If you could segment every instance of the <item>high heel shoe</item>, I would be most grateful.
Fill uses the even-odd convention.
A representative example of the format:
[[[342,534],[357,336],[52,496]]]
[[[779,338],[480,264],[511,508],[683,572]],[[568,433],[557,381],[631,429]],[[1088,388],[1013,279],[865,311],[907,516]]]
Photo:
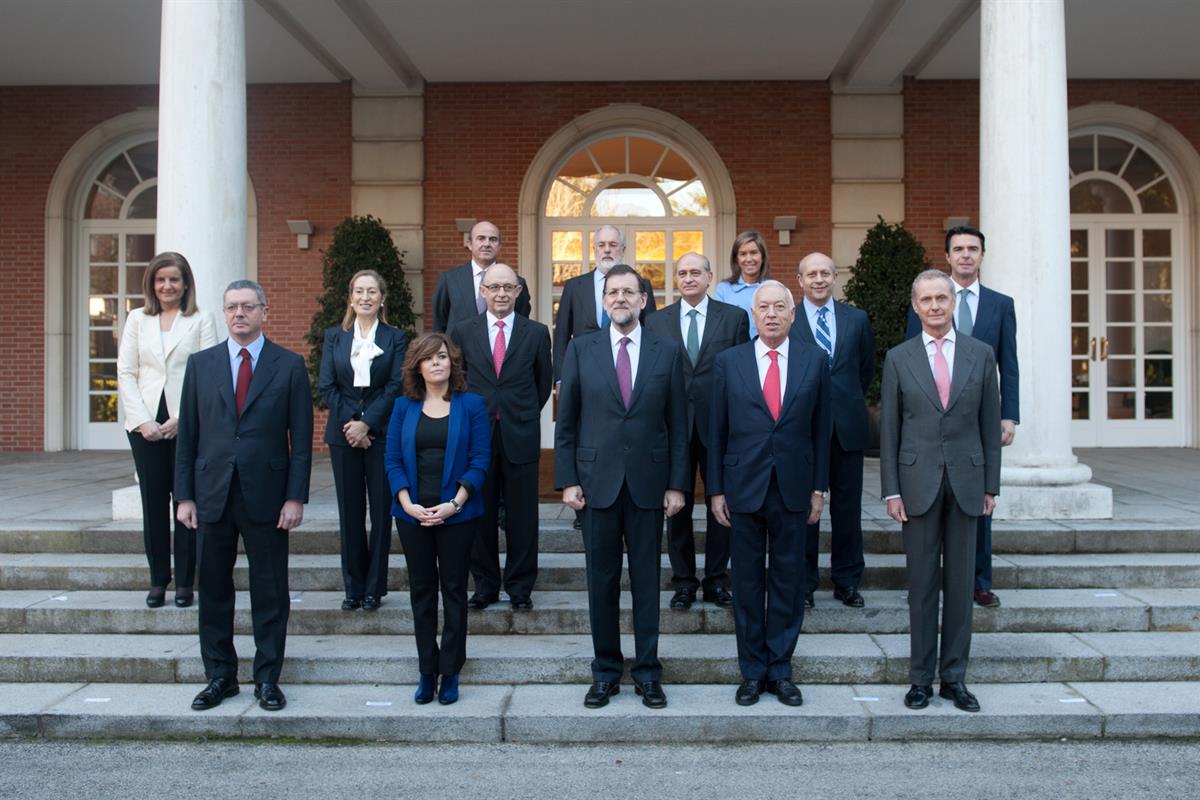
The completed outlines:
[[[190,588],[185,588],[181,589],[177,587],[175,594],[174,601],[175,606],[182,608],[190,607],[194,601],[194,589]]]
[[[165,600],[166,586],[158,587],[152,586],[145,600],[147,607],[152,608],[158,608],[164,606]]]
[[[437,687],[437,675],[432,675],[420,674],[417,688],[414,694],[414,701],[418,704],[427,704],[433,700]]]
[[[459,698],[459,675],[445,675],[441,676],[441,685],[438,694],[438,702],[443,705],[447,705],[455,703]]]

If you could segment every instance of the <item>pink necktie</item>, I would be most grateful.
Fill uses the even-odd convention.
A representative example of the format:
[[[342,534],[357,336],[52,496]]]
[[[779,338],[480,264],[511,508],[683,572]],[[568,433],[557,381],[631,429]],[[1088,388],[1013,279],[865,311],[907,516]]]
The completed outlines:
[[[632,377],[631,360],[626,346],[631,342],[630,337],[623,337],[619,340],[620,346],[616,362],[616,372],[618,384],[623,403],[627,410],[630,406],[632,394]]]
[[[493,351],[493,359],[495,373],[498,379],[500,375],[506,352],[506,346],[504,330],[505,324],[503,321],[497,321],[495,324],[498,329]]]
[[[951,385],[951,378],[948,363],[943,353],[942,348],[945,338],[933,339],[936,349],[934,360],[934,381],[944,410],[948,408]]]
[[[767,370],[763,386],[763,393],[765,402],[774,420],[778,421],[781,411],[781,397],[780,374],[778,362],[778,351],[768,349],[767,354],[771,361]]]

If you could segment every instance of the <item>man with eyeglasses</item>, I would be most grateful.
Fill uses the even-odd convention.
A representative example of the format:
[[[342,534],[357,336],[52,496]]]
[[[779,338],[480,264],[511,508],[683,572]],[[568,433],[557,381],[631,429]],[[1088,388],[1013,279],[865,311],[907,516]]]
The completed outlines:
[[[458,323],[478,316],[484,312],[486,303],[481,287],[483,271],[498,260],[502,247],[501,233],[498,227],[487,221],[480,221],[472,227],[467,248],[471,254],[471,259],[466,263],[446,271],[439,276],[432,299],[434,332],[447,332]],[[531,302],[528,288],[524,279],[517,277],[522,290],[515,300],[515,313],[528,318],[531,312]]]
[[[262,333],[268,309],[263,288],[251,280],[237,280],[228,285],[223,304],[229,339],[189,357],[183,383],[178,429],[175,484],[178,519],[190,529],[199,528],[198,577],[200,646],[208,685],[193,699],[193,710],[209,710],[238,692],[238,657],[233,644],[235,590],[233,576],[239,534],[248,558],[252,621],[256,651],[253,667],[256,699],[265,711],[279,711],[287,704],[279,684],[290,605],[288,581],[288,533],[303,522],[303,505],[308,501],[313,423],[312,397],[303,358],[269,341]]]
[[[449,334],[464,356],[468,391],[484,396],[492,422],[491,459],[483,489],[484,513],[470,560],[475,589],[467,607],[479,611],[498,601],[501,585],[498,545],[499,507],[503,501],[506,548],[503,586],[515,611],[530,610],[538,566],[538,493],[541,411],[550,396],[552,381],[550,333],[546,325],[514,313],[515,303],[524,292],[513,269],[498,262],[484,270],[481,286],[488,310],[453,327]]]

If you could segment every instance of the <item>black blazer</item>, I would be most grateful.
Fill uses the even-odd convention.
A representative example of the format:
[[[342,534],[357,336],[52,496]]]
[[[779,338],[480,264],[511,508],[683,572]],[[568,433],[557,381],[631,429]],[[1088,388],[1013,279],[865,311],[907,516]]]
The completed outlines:
[[[468,262],[446,271],[440,275],[433,294],[432,301],[434,318],[433,332],[445,332],[459,322],[479,315],[476,300],[472,264]],[[516,300],[515,310],[518,314],[529,318],[531,311],[531,299],[526,280],[518,275],[518,282],[522,289]]]
[[[688,432],[696,430],[703,445],[708,446],[712,384],[712,369],[717,355],[726,349],[750,341],[748,315],[739,307],[709,298],[707,316],[696,364],[693,366],[686,354],[682,361],[688,400]],[[646,328],[658,335],[672,340],[684,347],[684,340],[681,328],[681,300],[663,308],[648,318],[645,324]]]
[[[706,484],[707,496],[724,494],[730,512],[755,514],[762,509],[773,469],[787,510],[796,513],[808,513],[813,490],[828,490],[828,472],[831,437],[831,402],[830,377],[824,350],[790,336],[786,385],[779,420],[773,420],[764,399],[759,379],[755,343],[750,343],[726,350],[717,357],[714,370],[711,431]]]
[[[312,398],[304,361],[300,356],[267,340],[254,371],[242,416],[237,416],[232,375],[226,340],[190,356],[185,370],[178,427],[174,494],[177,501],[194,500],[201,523],[219,522],[225,508],[235,467],[252,521],[260,523],[275,523],[285,500],[308,501],[313,424]]]
[[[990,289],[980,283],[980,294],[971,336],[991,346],[999,371],[1001,419],[1020,423],[1019,395],[1019,371],[1017,355],[1015,303],[1010,296]],[[914,310],[910,306],[905,339],[911,339],[921,333],[921,323]]]
[[[847,451],[867,450],[872,444],[865,398],[865,392],[874,378],[876,353],[873,334],[867,314],[862,310],[838,301],[833,301],[836,336],[834,347],[834,358],[831,368],[831,381],[833,404],[833,428],[843,449]],[[791,330],[792,336],[812,345],[817,346],[803,306],[797,306],[796,317]]]
[[[598,509],[613,506],[623,484],[627,485],[634,504],[643,509],[661,509],[666,489],[690,490],[686,391],[684,385],[682,362],[687,354],[673,342],[643,329],[638,366],[629,410],[625,408],[620,395],[610,341],[609,326],[600,331],[577,338],[568,346],[563,364],[555,436],[555,484],[558,489],[580,484],[588,504]]]
[[[324,439],[329,446],[349,446],[342,432],[343,425],[352,420],[362,420],[369,425],[373,437],[385,437],[395,399],[403,392],[403,366],[408,340],[403,332],[380,321],[376,329],[375,344],[384,351],[371,362],[369,387],[354,387],[354,372],[350,360],[355,331],[345,331],[339,325],[328,328],[325,334],[318,390],[329,409]]]
[[[561,368],[569,342],[574,338],[599,329],[596,313],[596,302],[593,270],[568,280],[564,285],[554,326],[553,346],[554,377],[556,382],[561,380]],[[640,321],[644,324],[657,307],[652,286],[644,276],[639,276],[643,292],[647,294],[647,303],[640,315]]]
[[[536,462],[540,455],[540,413],[549,397],[552,386],[551,351],[549,330],[546,325],[514,314],[511,330],[506,331],[506,352],[500,375],[496,376],[489,336],[487,314],[480,314],[455,326],[450,332],[451,338],[464,354],[468,391],[482,396],[487,401],[488,417],[499,425],[506,458],[513,464]]]

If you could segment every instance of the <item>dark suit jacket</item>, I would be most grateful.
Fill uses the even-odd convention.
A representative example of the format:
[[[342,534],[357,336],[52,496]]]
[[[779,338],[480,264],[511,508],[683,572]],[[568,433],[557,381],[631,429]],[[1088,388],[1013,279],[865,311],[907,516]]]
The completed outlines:
[[[688,398],[688,432],[697,431],[701,441],[707,448],[708,444],[713,367],[717,355],[726,349],[749,341],[749,324],[747,314],[739,307],[709,298],[705,325],[697,361],[694,367],[687,355],[682,360],[685,384]],[[654,333],[685,346],[681,327],[681,300],[657,311],[646,320],[645,327]]]
[[[285,500],[308,501],[313,421],[312,398],[304,361],[300,356],[266,340],[254,371],[242,416],[237,415],[227,341],[190,355],[185,372],[178,429],[174,494],[177,501],[194,500],[201,523],[218,522],[225,509],[231,481],[235,468],[253,522],[275,523]]]
[[[432,299],[434,317],[433,332],[445,332],[459,322],[476,316],[480,313],[477,307],[472,265],[470,261],[440,274]],[[518,282],[522,289],[515,303],[515,313],[529,318],[531,311],[531,302],[529,290],[525,279],[518,275]]]
[[[924,515],[934,503],[945,472],[962,512],[972,516],[982,515],[984,494],[1000,493],[1000,412],[995,361],[991,348],[971,336],[956,336],[949,406],[943,411],[923,341],[918,336],[892,348],[886,356],[882,381],[880,467],[882,496],[901,495],[908,515]]]
[[[873,334],[867,314],[860,309],[834,300],[834,323],[835,331],[834,358],[831,368],[831,384],[833,403],[833,428],[843,449],[847,451],[865,450],[872,445],[865,397],[865,393],[874,378],[876,353]],[[792,326],[792,336],[815,346],[816,342],[802,306],[796,306],[797,317]]]
[[[774,468],[785,506],[794,513],[809,513],[812,491],[828,489],[828,470],[831,439],[831,400],[830,377],[824,350],[790,336],[786,385],[779,419],[774,421],[763,398],[753,341],[727,350],[717,357],[714,372],[706,493],[710,496],[724,494],[729,511],[737,513],[756,513],[762,509]]]
[[[1016,339],[1016,321],[1014,301],[1010,296],[990,289],[980,283],[980,293],[971,336],[990,345],[999,368],[1000,406],[1000,418],[1019,422],[1019,374]],[[911,339],[921,332],[921,323],[914,310],[910,306],[905,339]]]
[[[596,313],[596,302],[593,270],[570,279],[564,285],[553,331],[553,357],[555,382],[561,380],[561,368],[569,342],[574,338],[599,329]],[[652,286],[646,277],[641,276],[642,291],[647,294],[647,303],[640,315],[640,321],[644,324],[657,307]]]
[[[488,417],[498,423],[506,457],[513,464],[536,462],[540,455],[540,413],[548,399],[552,388],[551,350],[549,330],[546,325],[514,314],[511,330],[507,331],[505,356],[499,378],[495,373],[486,314],[480,314],[455,326],[450,333],[452,339],[462,351],[466,368],[468,390],[483,397],[487,401]]]
[[[354,387],[354,370],[350,361],[354,330],[345,331],[339,326],[328,328],[325,334],[318,389],[329,410],[324,440],[329,446],[350,446],[342,432],[343,425],[352,420],[362,420],[370,426],[372,436],[379,437],[385,435],[395,399],[403,392],[403,366],[408,340],[402,331],[380,322],[376,328],[375,344],[384,352],[371,362],[369,387]]]
[[[459,392],[452,395],[440,497],[440,502],[447,502],[457,494],[460,481],[469,484],[472,490],[467,502],[459,513],[449,518],[447,524],[465,522],[482,515],[484,507],[482,490],[490,460],[490,428],[484,399],[468,392]],[[422,413],[423,401],[402,396],[396,400],[388,428],[385,464],[393,499],[392,516],[413,526],[419,524],[404,512],[396,498],[401,489],[408,489],[412,500],[416,503],[418,476],[416,445],[416,428]]]
[[[555,486],[559,489],[574,485],[582,486],[586,502],[594,508],[607,508],[616,503],[622,484],[627,484],[635,506],[646,509],[661,508],[666,489],[690,491],[686,393],[681,362],[688,357],[678,345],[643,329],[641,348],[629,410],[624,407],[617,382],[608,325],[600,331],[577,338],[567,348],[562,371],[555,436]]]

